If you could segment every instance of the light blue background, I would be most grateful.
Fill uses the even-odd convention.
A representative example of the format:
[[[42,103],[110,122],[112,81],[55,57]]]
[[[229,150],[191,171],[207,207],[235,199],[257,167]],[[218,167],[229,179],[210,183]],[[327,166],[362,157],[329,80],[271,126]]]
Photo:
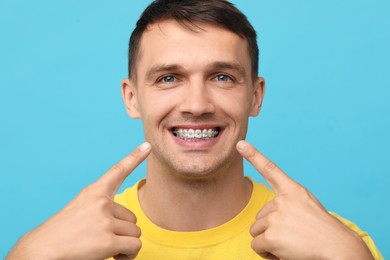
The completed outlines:
[[[261,52],[260,73],[267,81],[266,96],[261,116],[252,119],[248,139],[273,160],[293,178],[311,190],[328,209],[356,222],[363,229],[368,231],[385,257],[390,256],[389,171],[390,95],[390,2],[384,0],[364,1],[354,0],[306,1],[283,1],[234,1],[248,17],[258,32]],[[114,163],[122,158],[143,140],[141,123],[128,118],[121,100],[120,81],[127,75],[127,41],[136,21],[147,2],[143,1],[90,1],[82,0],[54,1],[0,0],[0,189],[1,195],[0,258],[4,256],[21,235],[38,225],[58,211],[84,187],[95,180]],[[144,164],[130,176],[124,186],[131,185],[144,175]],[[247,174],[258,180],[263,179],[247,164]]]

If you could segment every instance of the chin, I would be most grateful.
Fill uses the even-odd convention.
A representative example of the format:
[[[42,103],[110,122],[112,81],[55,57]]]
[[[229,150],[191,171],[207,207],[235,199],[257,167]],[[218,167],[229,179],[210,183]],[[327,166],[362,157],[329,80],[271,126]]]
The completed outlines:
[[[223,148],[217,149],[210,151],[197,150],[193,151],[184,151],[178,150],[175,146],[171,147],[169,143],[160,142],[162,143],[152,143],[153,150],[152,151],[153,156],[156,160],[156,166],[160,168],[165,168],[167,174],[181,178],[188,179],[207,179],[223,175],[239,164],[240,160],[242,160],[235,148],[235,142],[225,143]]]
[[[202,160],[199,158],[194,158],[191,160],[174,160],[169,162],[169,168],[171,168],[172,174],[185,179],[195,180],[215,178],[226,173],[229,168],[231,168],[231,165],[234,160],[230,156],[223,158],[219,157],[219,158],[211,160]]]

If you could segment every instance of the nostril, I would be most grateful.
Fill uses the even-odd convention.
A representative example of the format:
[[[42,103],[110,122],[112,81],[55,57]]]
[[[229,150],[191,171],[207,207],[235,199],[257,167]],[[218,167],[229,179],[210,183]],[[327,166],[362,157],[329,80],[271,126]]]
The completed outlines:
[[[214,105],[208,93],[206,93],[207,91],[200,93],[199,89],[196,91],[188,91],[185,96],[185,98],[181,103],[179,108],[181,112],[191,114],[195,116],[201,116],[199,115],[214,113],[215,109]]]

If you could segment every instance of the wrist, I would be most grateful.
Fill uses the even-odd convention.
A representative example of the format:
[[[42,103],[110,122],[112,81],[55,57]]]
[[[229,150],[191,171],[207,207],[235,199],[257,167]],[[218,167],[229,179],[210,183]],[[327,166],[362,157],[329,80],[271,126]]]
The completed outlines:
[[[20,260],[51,259],[55,260],[56,259],[61,259],[57,253],[50,251],[50,248],[48,248],[44,245],[36,243],[38,242],[34,239],[33,230],[23,236],[9,253],[6,257],[6,260]]]
[[[354,231],[350,230],[350,237],[347,239],[340,239],[337,246],[336,245],[337,250],[329,250],[326,259],[348,260],[352,259],[357,260],[375,260],[369,249],[361,237]]]

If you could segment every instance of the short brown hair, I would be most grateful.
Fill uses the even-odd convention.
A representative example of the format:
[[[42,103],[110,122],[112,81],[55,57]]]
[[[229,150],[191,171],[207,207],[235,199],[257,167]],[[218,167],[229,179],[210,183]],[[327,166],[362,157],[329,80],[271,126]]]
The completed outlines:
[[[142,35],[148,26],[152,24],[160,21],[172,19],[176,21],[191,30],[202,29],[194,23],[207,23],[216,25],[226,29],[246,39],[248,43],[248,49],[251,60],[253,78],[257,76],[258,70],[259,51],[256,38],[256,32],[244,14],[240,11],[230,2],[223,0],[155,0],[146,8],[137,22],[136,27],[132,33],[129,41],[128,62],[128,74],[130,78],[135,69],[136,61],[139,49],[140,42]]]

